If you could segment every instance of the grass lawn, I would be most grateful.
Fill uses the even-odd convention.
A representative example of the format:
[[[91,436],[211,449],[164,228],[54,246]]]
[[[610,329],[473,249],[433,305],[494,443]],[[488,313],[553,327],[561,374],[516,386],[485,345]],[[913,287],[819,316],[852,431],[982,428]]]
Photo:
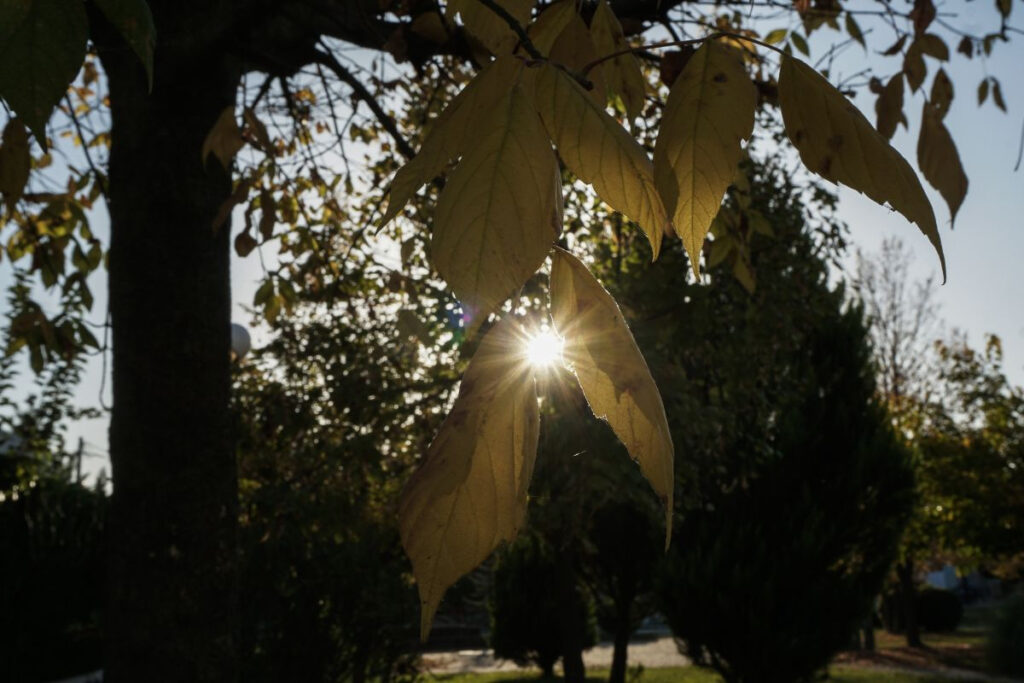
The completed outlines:
[[[932,676],[901,673],[863,668],[843,667],[834,667],[830,672],[830,681],[841,683],[875,682],[884,683],[946,683],[949,679]],[[644,670],[640,677],[635,680],[639,683],[717,683],[722,680],[712,672],[694,667],[683,667],[679,668],[653,669]],[[560,676],[553,679],[543,679],[537,675],[525,675],[521,672],[503,672],[501,673],[462,674],[422,677],[421,682],[439,681],[446,683],[541,683],[545,681],[561,681]],[[588,682],[603,683],[607,680],[607,670],[591,670],[588,676]]]
[[[891,634],[882,629],[876,630],[876,652],[860,652],[852,651],[840,653],[830,671],[830,681],[841,683],[877,682],[882,683],[932,683],[947,682],[951,679],[935,675],[900,672],[890,669],[903,667],[924,670],[935,670],[950,667],[984,672],[985,641],[992,614],[992,607],[967,607],[960,629],[953,633],[922,633],[925,649],[906,648],[904,636]],[[424,676],[419,680],[423,683],[443,682],[448,683],[541,683],[545,681],[561,681],[561,678],[543,679],[536,673],[519,671],[513,672]],[[639,677],[626,679],[637,683],[718,683],[722,680],[713,672],[695,667],[678,667],[659,669],[645,669]],[[608,670],[595,669],[588,671],[588,682],[601,683],[607,680]]]

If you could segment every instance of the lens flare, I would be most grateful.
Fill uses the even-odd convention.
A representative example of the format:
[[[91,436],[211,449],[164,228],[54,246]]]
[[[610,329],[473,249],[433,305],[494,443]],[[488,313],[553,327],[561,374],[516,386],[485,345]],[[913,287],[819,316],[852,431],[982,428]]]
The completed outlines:
[[[545,330],[529,337],[526,342],[526,357],[529,363],[535,367],[549,367],[561,361],[563,345],[563,340],[552,332]]]

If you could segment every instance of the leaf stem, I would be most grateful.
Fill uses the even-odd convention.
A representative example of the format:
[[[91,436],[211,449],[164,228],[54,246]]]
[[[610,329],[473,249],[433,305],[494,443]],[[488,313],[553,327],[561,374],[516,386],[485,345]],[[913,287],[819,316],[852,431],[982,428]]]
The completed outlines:
[[[730,32],[718,31],[703,37],[691,39],[666,41],[630,47],[607,54],[585,65],[581,71],[583,76],[587,76],[593,68],[608,60],[622,55],[649,50],[698,44],[719,38],[726,37],[753,43],[775,52],[786,57],[785,52],[774,46],[752,37]],[[479,0],[483,2],[487,0]]]

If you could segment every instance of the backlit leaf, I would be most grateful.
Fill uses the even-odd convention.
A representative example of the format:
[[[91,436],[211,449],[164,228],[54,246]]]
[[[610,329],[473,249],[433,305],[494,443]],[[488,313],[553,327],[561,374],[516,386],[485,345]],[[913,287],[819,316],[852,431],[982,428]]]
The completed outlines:
[[[431,123],[419,152],[396,173],[389,189],[388,207],[381,224],[385,225],[395,217],[423,184],[438,176],[448,164],[462,153],[463,141],[473,122],[481,121],[480,116],[509,88],[509,82],[520,67],[518,61],[510,57],[500,57],[486,67],[451,101],[443,112]]]
[[[24,126],[21,120],[17,118],[11,118],[5,126],[0,144],[0,193],[9,210],[13,210],[16,203],[22,195],[30,173],[31,160],[28,137]]]
[[[655,187],[653,176],[653,166],[643,149],[628,132],[591,99],[578,83],[560,69],[546,64],[541,67],[537,76],[535,92],[538,111],[564,162],[580,179],[591,184],[604,202],[641,226],[651,243],[653,252],[657,258],[663,234],[669,227],[665,209]]]
[[[945,261],[933,211],[918,178],[909,164],[871,125],[859,110],[832,85],[812,68],[796,59],[783,58],[779,80],[779,100],[787,133],[808,168],[831,182],[844,184],[866,195],[880,204],[888,204],[918,226],[931,242],[938,253],[945,278]]]
[[[529,27],[527,33],[534,45],[544,56],[549,54],[556,40],[577,13],[574,0],[562,0],[549,5]]]
[[[229,168],[233,158],[245,143],[235,118],[233,106],[228,106],[223,110],[204,140],[201,152],[201,159],[204,164],[212,153],[225,168]]]
[[[0,25],[6,37],[0,44],[0,95],[23,120],[42,147],[46,148],[45,126],[54,108],[81,67],[85,56],[88,25],[84,3],[75,1],[49,0],[23,0],[19,2],[8,0],[0,3]]]
[[[615,301],[580,261],[563,249],[556,249],[553,255],[551,275],[551,311],[555,326],[565,341],[563,357],[573,368],[594,415],[607,421],[649,482],[665,507],[666,519],[666,545],[670,537],[674,480],[674,450],[660,393]]]
[[[449,179],[438,201],[430,250],[434,265],[476,322],[481,322],[507,298],[518,290],[543,262],[550,247],[561,231],[561,187],[557,161],[525,86],[512,82],[486,115],[486,124],[475,131],[476,138]]]
[[[605,79],[609,93],[620,96],[630,121],[642,114],[645,94],[645,80],[638,61],[632,53],[624,53],[602,63]],[[603,57],[629,48],[621,26],[608,4],[606,0],[600,0],[591,21],[590,30],[598,57]]]
[[[741,142],[752,134],[757,93],[735,49],[709,40],[694,54],[673,85],[665,106],[654,154],[654,176],[657,187],[677,234],[682,238],[695,274],[699,276],[699,257],[706,234],[734,177],[743,152]]]
[[[941,114],[932,106],[925,104],[922,115],[922,123],[917,150],[919,168],[928,182],[940,192],[949,207],[953,223],[967,192],[968,181],[952,137],[943,123]]]
[[[150,89],[152,89],[153,77],[153,56],[156,40],[156,30],[153,18],[146,0],[96,0],[96,3],[107,19],[117,30],[140,59],[145,70]]]
[[[478,0],[449,0],[449,11],[458,11],[466,28],[470,34],[482,43],[493,55],[510,54],[518,41],[518,37],[506,20]],[[495,2],[507,11],[523,28],[529,23],[535,0],[495,0]]]
[[[426,640],[434,615],[445,591],[458,579],[479,565],[500,544],[514,539],[523,521],[538,442],[539,416],[534,377],[523,353],[523,332],[513,318],[508,317],[497,323],[485,336],[464,375],[455,404],[429,448],[424,461],[405,486],[399,504],[399,527],[403,546],[411,561],[421,600],[421,639]]]
[[[574,12],[552,46],[549,56],[551,61],[578,73],[585,67],[597,59],[598,54],[590,31],[579,14]],[[601,63],[590,70],[586,76],[593,86],[587,93],[600,108],[604,109],[607,103],[607,87],[604,75],[605,65]]]

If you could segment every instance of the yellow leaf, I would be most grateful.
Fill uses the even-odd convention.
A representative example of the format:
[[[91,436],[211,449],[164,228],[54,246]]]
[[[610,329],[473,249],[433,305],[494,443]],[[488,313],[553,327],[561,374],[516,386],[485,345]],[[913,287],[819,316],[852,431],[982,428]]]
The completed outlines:
[[[625,53],[603,62],[602,66],[609,93],[619,96],[631,121],[642,113],[645,94],[645,81],[639,63],[633,54]],[[629,48],[621,26],[608,4],[606,0],[600,0],[590,24],[590,32],[598,57],[603,57]]]
[[[212,152],[226,169],[230,167],[233,158],[245,143],[235,118],[233,105],[224,109],[207,135],[204,141],[201,152],[201,160],[204,164]]]
[[[28,136],[22,120],[18,118],[10,118],[5,126],[0,143],[0,193],[9,211],[13,211],[15,204],[21,197],[29,177],[31,164]]]
[[[904,87],[902,73],[896,73],[885,86],[876,101],[875,107],[877,119],[877,129],[882,136],[888,140],[892,138],[901,119],[903,111]]]
[[[418,154],[401,168],[396,174],[389,189],[388,207],[380,225],[385,225],[393,219],[423,184],[438,176],[449,162],[461,155],[464,137],[481,121],[481,117],[496,99],[508,90],[510,80],[520,67],[518,61],[511,57],[503,57],[497,59],[480,72],[448,105],[445,109],[431,124]]]
[[[951,222],[955,222],[956,216],[967,192],[968,181],[952,137],[942,122],[942,113],[926,103],[922,113],[922,123],[917,150],[919,168],[930,184],[940,192],[949,207],[951,214]]]
[[[538,442],[539,416],[534,377],[523,355],[523,331],[512,317],[499,321],[484,337],[463,378],[455,404],[429,449],[423,463],[406,484],[399,503],[399,528],[403,546],[411,561],[421,600],[421,639],[426,640],[434,614],[446,590],[458,579],[479,565],[500,544],[514,539],[523,520]]]
[[[549,5],[529,27],[527,32],[534,46],[544,55],[549,54],[556,40],[564,30],[569,22],[577,15],[575,4],[575,0],[560,0],[559,2]]]
[[[880,204],[886,203],[918,226],[931,242],[938,253],[945,279],[945,260],[933,210],[917,176],[909,164],[871,125],[857,108],[813,68],[796,59],[787,57],[782,60],[779,82],[779,100],[787,133],[808,169],[835,183],[841,183],[866,195]]]
[[[709,40],[690,59],[673,85],[666,103],[654,152],[654,175],[657,187],[677,233],[682,238],[695,274],[699,277],[700,253],[706,234],[721,205],[722,198],[736,174],[738,164],[743,155],[742,140],[749,138],[753,129],[757,93],[743,65],[741,57],[734,49]]]
[[[597,59],[597,53],[590,31],[578,13],[574,12],[559,35],[551,49],[549,59],[556,64],[565,67],[580,74],[583,68]],[[607,87],[605,81],[603,64],[592,68],[586,76],[593,86],[587,93],[600,108],[605,109],[607,102]]]
[[[591,184],[604,202],[641,226],[650,241],[655,259],[659,252],[663,234],[670,228],[664,207],[655,187],[652,163],[642,148],[630,134],[589,97],[582,87],[562,70],[547,64],[542,66],[536,80],[535,93],[538,111],[563,160],[578,178]]]
[[[566,251],[556,248],[553,257],[551,276],[551,309],[555,327],[565,340],[563,356],[573,368],[594,415],[606,420],[636,462],[665,507],[666,517],[666,546],[671,536],[674,481],[674,450],[660,393],[615,301],[580,261]]]
[[[463,304],[474,323],[479,324],[508,297],[521,287],[543,262],[553,242],[561,232],[561,187],[557,162],[528,92],[528,84],[519,85],[514,79],[473,131],[475,139],[450,177],[438,201],[431,244],[431,258],[436,268]]]
[[[458,11],[468,32],[479,41],[494,55],[510,54],[520,39],[505,20],[479,0],[450,0],[448,12]],[[529,23],[535,0],[494,0],[504,9],[524,28]]]

